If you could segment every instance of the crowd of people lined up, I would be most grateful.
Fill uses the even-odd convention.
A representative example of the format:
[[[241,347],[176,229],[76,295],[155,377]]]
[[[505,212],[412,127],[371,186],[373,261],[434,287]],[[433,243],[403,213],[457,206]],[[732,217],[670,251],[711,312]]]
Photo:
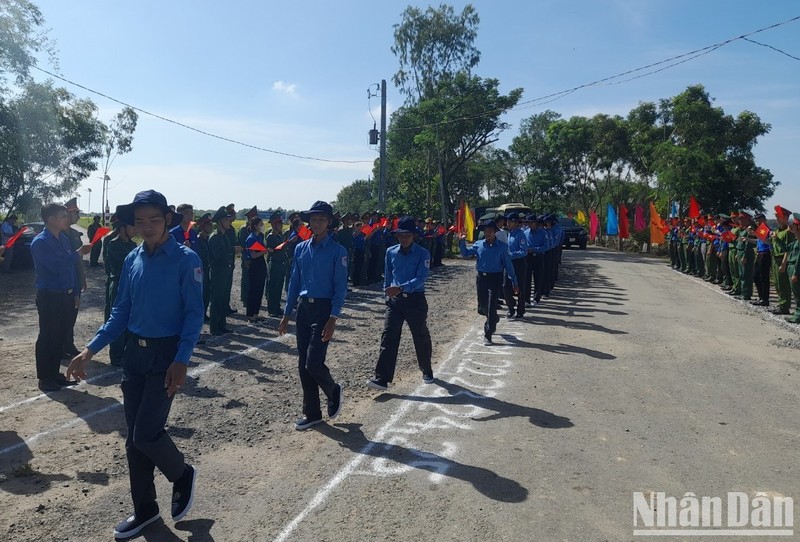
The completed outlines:
[[[793,213],[780,206],[776,206],[774,215],[778,225],[775,229],[769,228],[765,213],[751,213],[745,210],[701,216],[693,219],[673,220],[669,234],[670,266],[687,274],[695,275],[708,282],[719,285],[721,289],[730,295],[758,306],[769,307],[771,302],[771,291],[774,286],[778,306],[771,311],[777,315],[788,315],[787,321],[800,324],[800,213]],[[794,296],[795,312],[790,310]],[[753,300],[754,286],[757,298]]]
[[[137,536],[146,526],[160,518],[153,477],[156,466],[172,484],[171,516],[176,522],[186,515],[194,499],[198,469],[187,462],[164,428],[174,398],[186,381],[187,369],[206,320],[213,335],[227,334],[226,317],[231,313],[230,298],[236,254],[242,254],[242,297],[250,323],[259,324],[262,298],[267,297],[267,314],[280,318],[276,331],[286,334],[294,316],[299,378],[302,390],[302,417],[295,422],[296,430],[305,430],[323,422],[323,405],[330,421],[340,414],[344,398],[342,385],[336,382],[326,364],[327,346],[334,335],[350,283],[382,279],[386,308],[380,351],[368,388],[386,390],[393,381],[403,323],[409,324],[423,383],[435,383],[425,286],[431,268],[441,265],[447,241],[458,232],[432,220],[420,221],[410,216],[398,217],[337,215],[327,202],[317,201],[309,209],[289,218],[289,229],[284,229],[282,213],[272,213],[267,230],[255,207],[247,213],[246,228],[233,232],[234,206],[220,207],[216,213],[196,217],[190,203],[172,207],[161,193],[151,190],[138,193],[130,204],[117,206],[110,233],[94,221],[92,243],[84,245],[74,227],[80,213],[74,199],[66,205],[49,204],[40,209],[45,228],[31,243],[39,324],[35,355],[39,388],[48,394],[87,379],[87,365],[98,352],[109,345],[111,362],[122,367],[122,388],[133,513],[115,525],[113,534],[119,539]],[[511,214],[483,216],[478,227],[483,238],[468,247],[467,232],[460,232],[459,249],[464,257],[476,256],[478,311],[486,316],[486,346],[496,328],[498,300],[503,296],[510,318],[524,318],[525,308],[536,304],[551,293],[557,279],[563,233],[554,217]],[[101,254],[107,275],[105,322],[82,351],[75,348],[72,331],[87,277],[83,256],[91,253],[90,266],[98,266]],[[65,355],[71,358],[65,375],[59,367]]]

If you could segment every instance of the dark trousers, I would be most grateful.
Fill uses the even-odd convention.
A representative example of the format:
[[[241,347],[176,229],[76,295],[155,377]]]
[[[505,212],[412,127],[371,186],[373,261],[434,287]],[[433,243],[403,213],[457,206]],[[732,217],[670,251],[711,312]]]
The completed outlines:
[[[490,339],[496,330],[496,325],[499,320],[497,313],[497,299],[502,296],[503,272],[491,273],[487,273],[479,272],[477,279],[478,313],[486,315],[486,321],[484,327],[484,336]]]
[[[246,306],[249,298],[249,287],[250,283],[249,278],[249,271],[251,262],[249,259],[242,257],[240,267],[241,265],[240,293],[240,299],[242,303]]]
[[[442,266],[442,261],[444,253],[444,249],[445,247],[443,243],[436,242],[434,245],[433,260],[433,267],[438,267]]]
[[[228,313],[229,304],[229,298],[227,286],[232,276],[232,269],[221,266],[217,267],[211,267],[210,272],[211,291],[210,310],[210,318],[209,325],[211,333],[221,333],[226,327],[226,317]]]
[[[74,327],[78,316],[79,308],[75,306],[77,296],[73,296],[72,302],[66,307],[66,312],[63,316],[67,321],[62,340],[63,345],[62,348],[62,352],[72,351],[76,349],[74,342]]]
[[[365,249],[354,249],[353,267],[352,276],[352,282],[354,286],[360,286],[362,283],[363,275],[363,271],[365,256]]]
[[[328,343],[321,340],[322,331],[330,316],[331,308],[331,299],[314,299],[312,304],[307,298],[301,298],[298,306],[296,326],[296,335],[299,354],[298,368],[303,394],[303,414],[310,419],[321,419],[321,411],[319,391],[321,388],[328,399],[334,398],[335,384],[328,368],[325,364]]]
[[[369,245],[370,253],[368,276],[368,284],[379,280],[382,272],[381,266],[385,263],[380,257],[381,250],[379,245]]]
[[[541,300],[544,283],[544,261],[545,257],[544,254],[534,254],[531,260],[532,264],[533,290],[533,300],[537,302]]]
[[[402,329],[404,321],[408,324],[414,344],[419,368],[424,374],[432,373],[431,363],[432,353],[432,343],[427,323],[428,306],[424,292],[416,293],[402,293],[386,302],[387,307],[381,340],[380,351],[375,371],[375,377],[389,382],[393,381]]]
[[[757,253],[753,278],[757,291],[760,300],[769,304],[770,290],[770,280],[772,268],[772,259],[770,250]]]
[[[512,262],[519,287],[519,292],[516,296],[513,292],[513,283],[507,273],[504,273],[504,281],[503,288],[506,305],[510,314],[516,313],[519,316],[523,316],[525,312],[525,299],[523,295],[523,284],[526,274],[526,258],[518,258],[512,260]]]
[[[246,316],[250,317],[254,316],[258,316],[260,311],[267,278],[267,266],[263,256],[250,261],[248,276],[249,283],[246,310]]]
[[[125,348],[128,338],[127,329],[117,338],[112,341],[109,346],[109,356],[111,365],[121,367]],[[104,313],[106,322],[108,320],[115,300],[118,289],[118,279],[116,278],[107,278],[106,291],[106,305]]]
[[[287,267],[287,262],[284,260],[273,259],[268,262],[269,272],[267,299],[267,305],[268,313],[273,314],[277,314],[282,312],[281,308],[281,304],[283,289],[283,285],[286,279]]]
[[[92,247],[90,254],[90,264],[93,268],[99,266],[99,260],[102,250],[102,242],[98,241]]]
[[[64,346],[64,339],[69,331],[71,309],[74,309],[75,296],[73,292],[38,289],[36,297],[36,304],[39,322],[39,332],[35,346],[35,353],[37,378],[44,380],[56,378],[60,372],[60,363]]]
[[[179,337],[143,339],[129,332],[129,338],[125,349],[121,387],[123,393],[124,409],[127,428],[126,450],[128,463],[132,498],[135,513],[145,514],[152,509],[156,501],[156,492],[154,482],[154,471],[156,466],[170,482],[175,483],[185,471],[184,457],[164,429],[172,402],[172,397],[168,397],[164,383],[166,371],[173,361],[176,353]]]
[[[535,255],[536,254],[530,253],[526,256],[526,261],[525,276],[524,280],[520,280],[520,290],[521,288],[520,297],[525,303],[532,301],[533,283],[533,270]]]
[[[545,252],[543,256],[542,286],[541,291],[542,295],[549,296],[551,290],[552,280],[552,272],[554,253],[554,249],[550,249]]]

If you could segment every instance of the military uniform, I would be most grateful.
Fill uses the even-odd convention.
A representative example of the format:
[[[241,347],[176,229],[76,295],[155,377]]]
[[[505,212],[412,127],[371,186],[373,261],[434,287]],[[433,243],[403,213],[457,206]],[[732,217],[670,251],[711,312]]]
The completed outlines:
[[[731,288],[728,292],[732,295],[737,296],[741,296],[741,285],[740,262],[739,245],[738,240],[740,233],[740,228],[735,224],[730,231],[734,236],[734,240],[729,243],[728,257],[730,276],[731,274]],[[731,213],[731,218],[738,218],[738,213]]]
[[[201,231],[197,239],[197,248],[196,252],[200,258],[203,268],[203,294],[204,316],[204,321],[209,321],[208,310],[211,295],[209,261],[209,236]],[[206,222],[210,223],[212,219],[211,213],[207,213],[197,221],[198,228],[202,229]]]
[[[787,273],[795,301],[796,309],[794,313],[787,321],[794,323],[800,323],[800,238],[795,234],[794,240],[789,243],[787,257]],[[800,213],[793,213],[791,218],[795,232],[797,233],[797,228],[800,223]]]
[[[129,253],[137,247],[136,243],[130,239],[123,239],[118,235],[107,243],[104,259],[104,266],[107,277],[106,286],[105,321],[109,318],[118,291],[120,278],[125,260]],[[127,338],[127,329],[121,335],[111,342],[109,353],[111,365],[121,367]],[[125,228],[124,223],[120,227]]]
[[[226,317],[229,313],[229,289],[232,282],[233,270],[235,259],[235,246],[230,234],[231,228],[226,231],[219,227],[209,236],[209,265],[211,294],[210,303],[210,330],[213,335],[218,335],[229,331],[226,327]],[[214,215],[214,221],[218,223],[222,220],[232,218],[223,207]]]
[[[76,271],[78,278],[79,287],[74,291],[75,303],[67,312],[68,326],[68,330],[64,340],[63,350],[66,357],[73,357],[79,353],[74,343],[74,328],[77,318],[79,310],[81,293],[86,287],[86,268],[82,257],[76,263]],[[73,250],[78,250],[83,244],[81,238],[83,234],[70,226],[66,232]],[[79,212],[77,205],[77,200],[74,198],[66,204],[68,213],[75,213],[75,217]],[[77,223],[77,219],[73,223]]]
[[[755,240],[751,235],[751,227],[742,227],[739,231],[739,236],[737,242],[737,255],[739,259],[739,272],[741,283],[741,298],[744,300],[751,300],[753,289],[753,279],[755,260],[756,255],[755,250]],[[743,212],[740,211],[740,217]]]
[[[774,284],[777,297],[778,307],[776,312],[780,314],[789,314],[791,303],[791,284],[787,270],[781,271],[780,269],[785,256],[788,252],[789,246],[795,239],[793,234],[789,231],[787,227],[780,227],[774,233],[771,239],[772,253],[772,279]]]
[[[244,307],[248,303],[249,280],[248,274],[251,261],[243,255],[240,264],[241,269],[240,292],[240,299]],[[250,232],[248,228],[249,220],[258,214],[256,206],[255,206],[245,215],[246,219],[245,225],[240,228],[236,237],[237,239],[237,246],[244,247]]]
[[[269,251],[268,260],[267,310],[270,316],[278,317],[283,314],[281,306],[282,295],[288,272],[289,259],[290,251],[296,246],[287,244],[280,249],[276,248],[287,241],[288,233],[284,233],[282,226],[277,231],[274,227],[270,231],[265,240],[265,244]],[[271,220],[275,219],[277,215],[272,215]]]

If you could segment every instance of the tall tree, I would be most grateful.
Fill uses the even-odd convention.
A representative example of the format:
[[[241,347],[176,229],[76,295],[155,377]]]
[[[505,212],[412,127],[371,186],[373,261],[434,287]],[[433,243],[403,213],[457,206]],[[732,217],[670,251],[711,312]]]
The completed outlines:
[[[401,23],[394,25],[394,44],[390,49],[398,58],[400,65],[392,80],[409,101],[419,101],[432,97],[440,83],[453,77],[458,73],[470,74],[470,70],[477,65],[480,59],[480,51],[473,45],[477,35],[479,16],[471,4],[467,4],[460,14],[456,15],[454,8],[442,3],[438,8],[429,7],[424,12],[417,7],[409,6],[403,11]]]
[[[105,208],[107,204],[107,184],[110,179],[108,173],[113,163],[118,156],[128,153],[132,150],[133,134],[136,128],[138,117],[137,113],[130,107],[126,106],[114,117],[109,125],[104,128],[101,165],[103,176],[103,187],[101,199],[101,207]],[[105,225],[105,216],[108,212],[107,208],[103,214],[103,222]]]
[[[0,90],[6,90],[9,75],[13,76],[15,83],[20,84],[29,79],[29,73],[30,67],[36,64],[37,54],[44,52],[49,56],[51,62],[55,63],[54,46],[43,28],[44,20],[41,12],[37,6],[28,0],[3,0],[0,4]]]

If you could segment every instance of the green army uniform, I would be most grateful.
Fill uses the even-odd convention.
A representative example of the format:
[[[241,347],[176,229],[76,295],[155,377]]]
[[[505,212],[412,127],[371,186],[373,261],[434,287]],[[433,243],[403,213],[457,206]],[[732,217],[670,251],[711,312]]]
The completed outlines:
[[[715,241],[707,241],[707,249],[705,266],[707,271],[706,275],[710,282],[718,282],[719,268],[718,264],[719,260],[717,255],[718,247],[714,245]]]
[[[788,251],[789,244],[794,241],[794,236],[786,227],[777,230],[771,240],[772,260],[772,277],[777,297],[778,305],[778,311],[782,314],[789,314],[791,303],[791,285],[788,272],[781,272],[780,267],[783,260],[784,256]]]
[[[739,268],[741,295],[742,300],[752,300],[755,257],[755,243],[750,240],[750,228],[740,229],[737,245],[737,254],[739,258]]]
[[[707,242],[699,237],[700,232],[696,231],[695,236],[695,245],[696,275],[700,277],[706,277],[706,269],[704,256],[704,252],[703,248],[707,249],[706,244]]]
[[[118,291],[120,277],[125,260],[129,253],[138,246],[133,240],[124,240],[117,236],[103,246],[104,251],[103,263],[107,278],[106,285],[105,308],[105,319],[108,320]],[[127,330],[110,344],[109,356],[111,365],[121,367],[127,336]]]
[[[794,282],[790,279],[795,276],[800,276],[800,240],[795,238],[788,246],[787,275],[789,279],[793,296],[794,296],[796,307],[795,311],[789,321],[795,323],[800,323],[800,281]]]
[[[230,314],[238,312],[231,307],[230,301],[232,289],[233,277],[233,269],[235,266],[235,261],[236,255],[234,251],[234,260],[232,264],[231,273],[225,288],[226,288],[226,300],[228,313]],[[226,235],[232,247],[241,247],[237,234],[232,227],[227,230]]]
[[[244,307],[247,305],[247,299],[249,291],[249,275],[250,259],[242,257],[240,266],[241,268],[240,295],[240,299]],[[247,238],[249,235],[248,226],[246,225],[240,228],[237,237],[238,246],[244,246]]]
[[[208,242],[210,282],[211,295],[210,300],[210,319],[209,326],[212,334],[220,334],[226,331],[226,317],[229,313],[229,304],[235,258],[234,238],[226,232],[221,232],[218,228],[210,236]],[[229,228],[228,232],[233,231]]]
[[[730,230],[735,237],[735,240],[729,243],[728,258],[730,274],[731,276],[732,286],[731,291],[732,295],[741,295],[741,288],[740,265],[738,247],[738,241],[740,230],[738,227],[734,227]]]
[[[276,231],[271,228],[265,239],[265,244],[269,251],[267,258],[268,271],[267,298],[267,312],[272,316],[279,316],[284,313],[281,308],[281,304],[283,289],[288,271],[289,257],[289,253],[295,245],[293,243],[290,248],[288,243],[282,248],[278,250],[274,250],[286,241],[288,235],[281,231]]]
[[[344,226],[336,232],[336,241],[348,251],[348,277],[351,277],[353,261],[353,239],[354,227],[346,227]]]
[[[687,241],[685,231],[683,228],[679,228],[677,249],[679,265],[679,270],[683,272],[687,269],[686,252],[686,245]]]

